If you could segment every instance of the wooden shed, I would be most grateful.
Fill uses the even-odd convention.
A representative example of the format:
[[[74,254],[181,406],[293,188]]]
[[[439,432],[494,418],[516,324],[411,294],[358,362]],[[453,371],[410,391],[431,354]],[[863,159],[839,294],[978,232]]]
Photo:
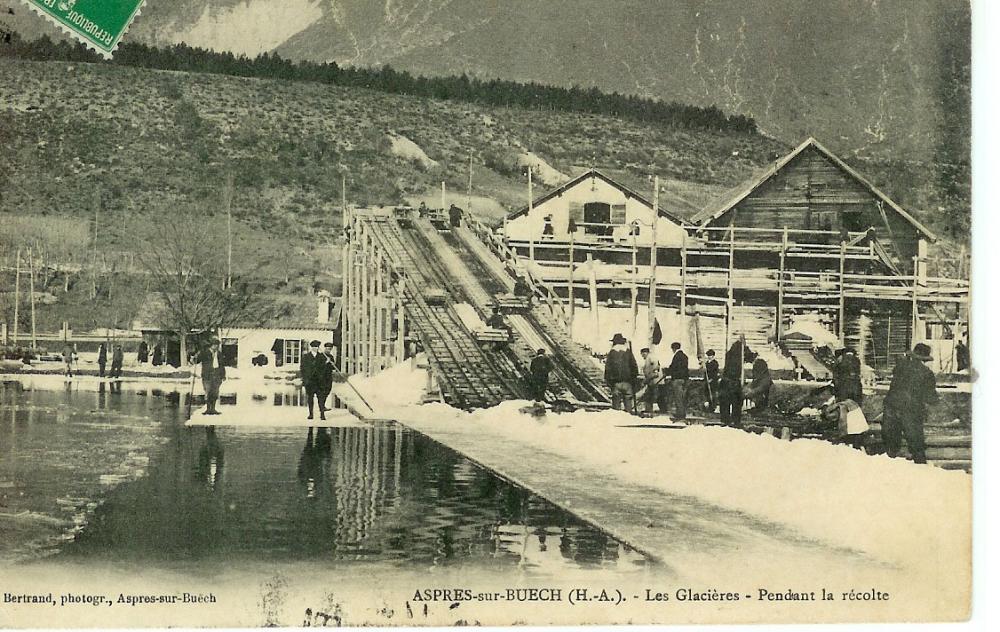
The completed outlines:
[[[926,243],[937,238],[909,213],[815,139],[809,138],[791,152],[705,208],[691,219],[701,230],[708,229],[709,238],[726,239],[723,229],[730,227],[761,229],[760,239],[780,239],[780,231],[786,228],[796,232],[795,240],[832,244],[850,240],[852,236],[872,230],[898,271],[908,275],[914,272],[914,256],[925,256]]]

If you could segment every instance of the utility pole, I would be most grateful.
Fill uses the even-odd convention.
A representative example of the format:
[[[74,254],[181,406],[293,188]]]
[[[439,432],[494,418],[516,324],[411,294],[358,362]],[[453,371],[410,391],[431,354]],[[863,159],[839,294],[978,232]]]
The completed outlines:
[[[654,332],[656,319],[657,295],[657,237],[656,230],[658,221],[659,205],[659,181],[658,176],[654,176],[653,213],[651,233],[650,258],[650,276],[648,306],[648,313],[649,341],[651,345]]]
[[[446,210],[446,186],[445,181],[441,181],[441,206],[442,212]]]
[[[15,345],[18,341],[19,323],[19,291],[20,269],[20,248],[18,248],[16,253],[15,276],[15,295],[14,312],[13,335],[13,341]]]
[[[101,193],[96,193],[95,208],[94,207],[95,214],[92,247],[92,289],[91,298],[96,300],[97,292],[97,253],[98,233],[99,211],[102,201]]]
[[[224,283],[224,289],[230,288],[232,283],[232,263],[233,247],[232,224],[232,194],[233,180],[231,172],[227,173],[224,191],[224,204],[227,216],[227,268],[226,277]]]
[[[36,324],[35,305],[34,278],[33,252],[30,247],[28,251],[29,263],[29,268],[30,274],[29,278],[31,325],[31,331],[32,349],[34,350],[37,346]]]
[[[468,207],[467,212],[471,217],[472,207],[472,194],[473,172],[473,157],[471,149],[469,155],[469,176],[468,181],[467,204]]]

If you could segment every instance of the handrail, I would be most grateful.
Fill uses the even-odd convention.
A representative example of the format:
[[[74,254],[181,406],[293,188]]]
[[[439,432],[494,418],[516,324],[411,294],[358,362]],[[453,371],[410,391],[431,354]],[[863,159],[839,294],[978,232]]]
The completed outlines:
[[[541,300],[545,301],[548,306],[552,316],[567,332],[571,331],[568,315],[560,297],[550,285],[541,279],[536,279],[534,274],[527,266],[523,266],[525,279],[533,293]],[[511,261],[516,264],[520,262],[520,258],[518,254],[498,237],[478,219],[467,216],[466,221],[474,233],[504,261]]]

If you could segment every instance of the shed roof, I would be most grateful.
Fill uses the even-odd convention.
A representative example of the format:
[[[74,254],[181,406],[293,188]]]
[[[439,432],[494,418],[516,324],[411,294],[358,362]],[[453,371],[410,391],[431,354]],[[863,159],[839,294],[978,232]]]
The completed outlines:
[[[595,177],[600,179],[623,192],[629,197],[635,198],[648,207],[652,209],[653,205],[647,198],[625,185],[597,169],[591,168],[552,190],[533,200],[531,205],[527,205],[507,215],[510,220],[527,214],[530,208],[537,207],[552,198],[556,197],[590,177]],[[685,219],[659,207],[658,215],[681,225],[688,223]]]
[[[902,217],[931,241],[936,241],[936,236],[915,218],[880,190],[814,138],[810,137],[789,153],[711,203],[690,219],[694,223],[704,226],[725,214],[777,174],[796,157],[809,148],[814,148],[845,173],[857,181],[893,211]]]

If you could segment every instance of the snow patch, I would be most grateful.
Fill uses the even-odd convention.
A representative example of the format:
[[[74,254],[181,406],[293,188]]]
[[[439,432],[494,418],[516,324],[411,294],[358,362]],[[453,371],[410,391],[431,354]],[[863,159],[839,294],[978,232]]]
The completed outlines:
[[[835,334],[823,324],[818,314],[799,314],[792,317],[791,324],[785,331],[785,335],[795,333],[805,335],[811,338],[814,347],[828,346],[836,348],[840,346],[838,336]]]
[[[185,43],[191,46],[253,57],[277,47],[294,35],[309,27],[323,16],[323,9],[319,0],[284,0],[279,7],[269,0],[247,0],[224,9],[220,9],[206,5],[201,15],[194,24],[174,31],[168,38],[175,43]]]
[[[539,156],[531,152],[525,152],[517,155],[516,165],[521,168],[531,167],[534,180],[541,184],[549,186],[557,186],[562,184],[570,179],[568,175],[562,173],[555,169]]]
[[[425,169],[430,169],[438,166],[438,162],[430,158],[422,149],[419,145],[407,138],[399,134],[389,133],[387,137],[391,144],[390,151],[393,155],[416,163]]]

